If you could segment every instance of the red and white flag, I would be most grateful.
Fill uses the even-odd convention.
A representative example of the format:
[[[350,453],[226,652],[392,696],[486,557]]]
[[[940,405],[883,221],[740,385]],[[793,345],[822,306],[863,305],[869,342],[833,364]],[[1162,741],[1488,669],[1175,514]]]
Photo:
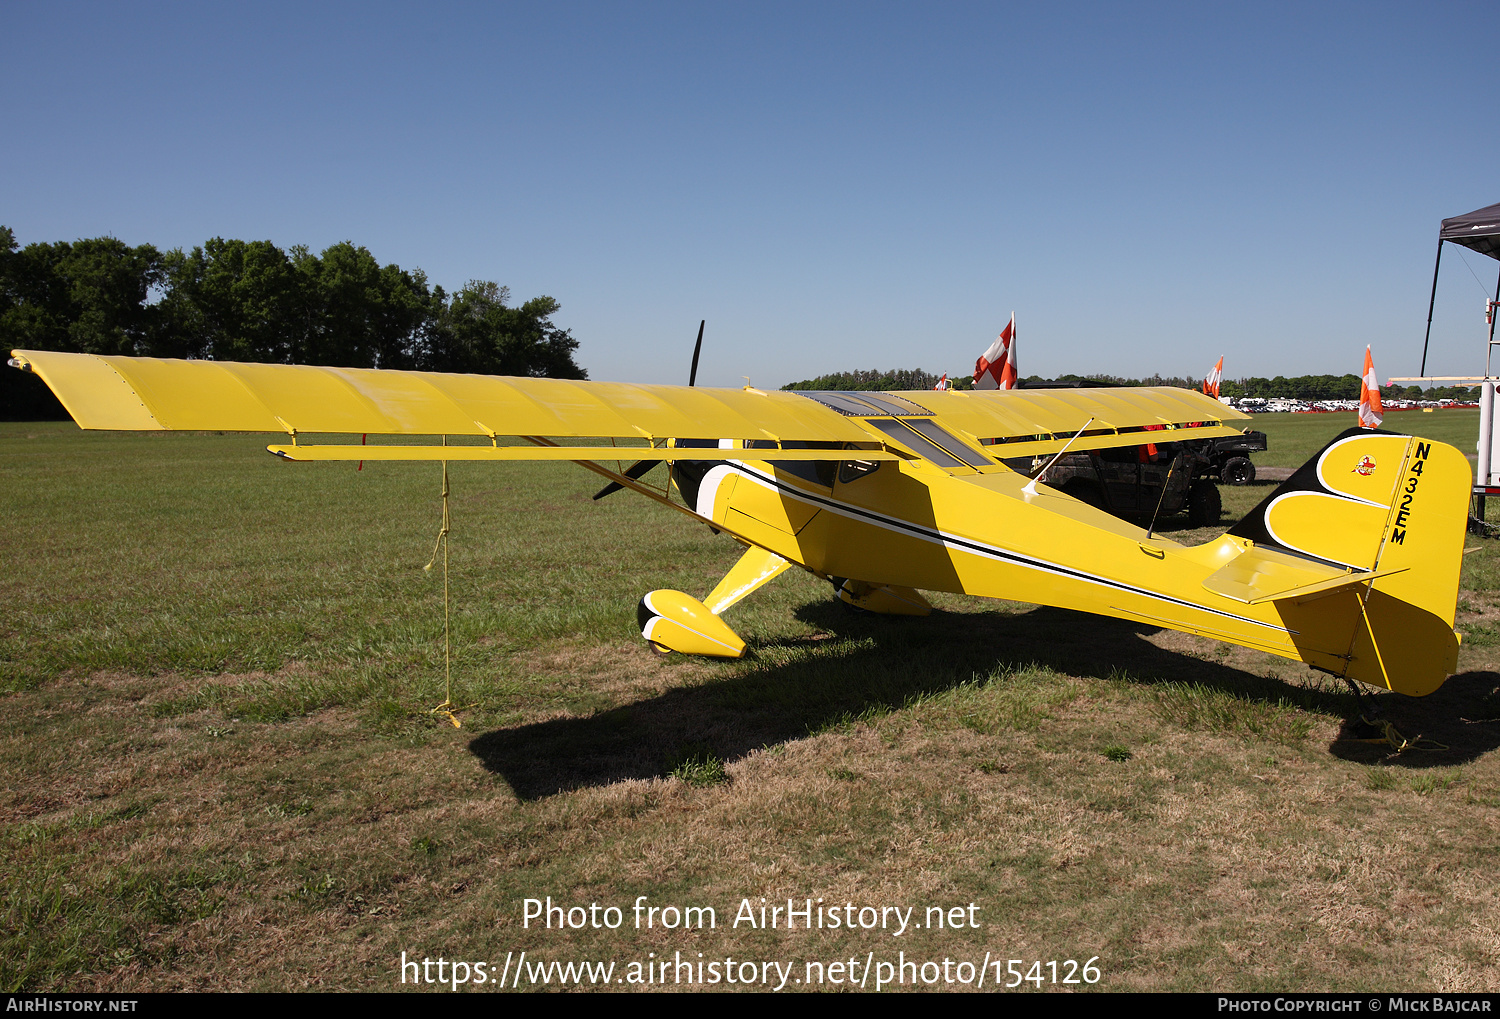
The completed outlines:
[[[949,387],[948,376],[944,373],[938,383],[933,388],[937,391],[946,391]]]
[[[1014,313],[1010,321],[987,351],[976,362],[974,384],[976,389],[1012,389],[1016,387],[1018,378],[1014,346],[1015,328]]]
[[[1220,385],[1222,377],[1223,361],[1222,354],[1218,361],[1205,378],[1203,384],[1203,393],[1217,399],[1220,395]]]
[[[1370,347],[1367,346],[1361,383],[1360,400],[1358,414],[1359,423],[1361,427],[1373,429],[1378,428],[1384,418],[1379,392],[1379,385],[1375,372]]]

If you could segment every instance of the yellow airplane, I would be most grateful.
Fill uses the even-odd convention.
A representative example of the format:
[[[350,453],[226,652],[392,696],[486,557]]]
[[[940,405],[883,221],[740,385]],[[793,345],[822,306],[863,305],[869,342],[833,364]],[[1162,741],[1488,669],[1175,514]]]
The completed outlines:
[[[1188,632],[1299,660],[1327,673],[1414,696],[1432,692],[1455,670],[1459,639],[1453,628],[1471,477],[1466,457],[1451,446],[1405,435],[1352,430],[1334,439],[1226,534],[1196,547],[1167,540],[1044,485],[1045,471],[1013,470],[1076,450],[1231,436],[1246,417],[1199,393],[1176,389],[1139,389],[794,393],[280,365],[150,359],[17,350],[11,363],[41,376],[83,429],[266,431],[286,436],[267,450],[289,460],[568,460],[729,533],[747,547],[741,559],[704,600],[670,589],[647,593],[638,609],[644,638],[659,650],[738,658],[746,644],[721,617],[728,609],[793,565],[835,583],[842,601],[873,613],[922,615],[931,608],[919,591],[953,592],[1070,608]],[[416,444],[356,445],[307,440],[350,433],[426,438]],[[662,460],[670,467],[670,486],[658,489],[641,479]]]

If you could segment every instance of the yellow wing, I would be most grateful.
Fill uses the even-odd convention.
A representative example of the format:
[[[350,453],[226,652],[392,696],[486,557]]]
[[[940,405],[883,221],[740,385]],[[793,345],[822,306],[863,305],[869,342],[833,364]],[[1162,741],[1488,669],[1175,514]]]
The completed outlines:
[[[719,446],[781,448],[776,459],[812,459],[822,455],[811,449],[787,450],[788,444],[862,448],[874,459],[896,458],[891,445],[864,423],[889,418],[930,419],[1001,456],[1044,455],[1057,450],[1087,423],[1081,449],[1235,434],[1229,422],[1249,419],[1216,401],[1183,389],[1140,389],[842,394],[720,389],[287,365],[172,360],[13,350],[14,363],[43,377],[81,427],[94,429],[247,431],[290,435],[335,434],[526,437],[628,441],[664,447],[649,458],[668,458],[667,440],[716,440]],[[545,444],[527,447],[376,446],[274,447],[274,451],[301,459],[585,459],[601,455],[597,446]],[[722,448],[716,456],[729,460],[763,455]]]
[[[1196,391],[1173,388],[1102,388],[1094,389],[923,392],[899,394],[929,407],[947,428],[964,431],[982,442],[1002,446],[994,452],[1001,456],[1044,455],[1055,451],[1081,428],[1088,426],[1074,448],[1097,448],[1230,435],[1241,431],[1246,425],[1229,426],[1229,422],[1249,422],[1250,417]],[[1167,436],[1149,434],[1153,426],[1173,432]]]

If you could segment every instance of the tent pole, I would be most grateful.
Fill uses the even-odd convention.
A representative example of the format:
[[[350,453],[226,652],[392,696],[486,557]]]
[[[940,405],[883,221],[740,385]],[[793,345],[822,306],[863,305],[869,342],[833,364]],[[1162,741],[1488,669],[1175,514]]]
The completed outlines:
[[[1443,240],[1440,235],[1435,263],[1434,274],[1429,305],[1429,310],[1420,371],[1419,375],[1425,378],[1425,366],[1435,301],[1435,295],[1441,258]]]
[[[1500,317],[1500,276],[1497,276],[1497,283],[1495,297],[1490,310],[1490,317],[1489,343],[1493,346],[1495,333],[1496,319]]]

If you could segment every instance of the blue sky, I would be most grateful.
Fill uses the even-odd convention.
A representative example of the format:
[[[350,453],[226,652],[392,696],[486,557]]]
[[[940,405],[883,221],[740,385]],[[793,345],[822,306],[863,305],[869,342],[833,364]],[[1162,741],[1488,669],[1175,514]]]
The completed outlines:
[[[1227,376],[1358,372],[1368,342],[1382,377],[1417,373],[1439,219],[1500,201],[1500,100],[1491,68],[1500,7],[1487,4],[409,4],[69,4],[14,1],[1,5],[0,218],[25,243],[111,234],[129,243],[188,248],[214,235],[322,247],[347,239],[451,289],[474,277],[507,284],[517,298],[552,294],[593,378],[683,383],[699,318],[707,318],[701,384],[769,386],[856,366],[965,372],[1015,310],[1022,373],[1202,374],[1222,352]],[[1495,284],[1496,262],[1447,247],[1429,374],[1468,374],[1483,368],[1483,301]]]

